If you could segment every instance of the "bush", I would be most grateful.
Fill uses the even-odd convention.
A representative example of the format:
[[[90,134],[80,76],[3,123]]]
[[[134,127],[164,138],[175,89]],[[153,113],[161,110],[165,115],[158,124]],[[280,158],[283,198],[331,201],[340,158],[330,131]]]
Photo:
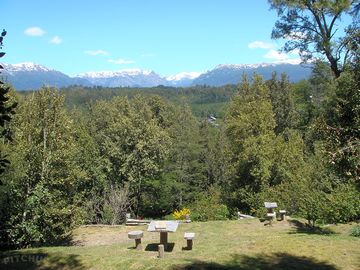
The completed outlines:
[[[127,186],[121,188],[111,188],[110,192],[106,196],[103,212],[103,223],[114,225],[115,224],[119,224],[125,221],[126,212],[127,212],[130,206],[129,191]]]
[[[229,211],[226,205],[222,204],[220,198],[220,192],[213,189],[212,188],[208,194],[200,194],[194,202],[189,208],[191,213],[191,219],[195,221],[223,220],[227,220],[230,215]]]
[[[358,226],[353,227],[350,234],[352,235],[350,236],[359,237],[360,237],[360,225],[356,225]]]
[[[143,216],[155,218],[161,218],[167,215],[172,213],[177,204],[177,197],[173,195],[177,193],[178,195],[179,191],[176,185],[176,181],[173,175],[167,174],[163,174],[157,179],[146,179],[143,184],[143,190],[141,195],[141,199],[139,203],[139,214]]]
[[[347,184],[343,184],[338,187],[328,196],[329,202],[326,213],[327,215],[325,221],[331,223],[343,223],[355,220],[360,217],[360,206],[358,202],[360,201],[360,193],[356,189],[355,185]]]

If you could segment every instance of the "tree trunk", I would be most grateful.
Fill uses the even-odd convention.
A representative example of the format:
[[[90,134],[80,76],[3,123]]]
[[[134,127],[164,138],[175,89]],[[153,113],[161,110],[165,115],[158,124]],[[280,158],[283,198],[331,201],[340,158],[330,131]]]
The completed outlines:
[[[342,71],[339,69],[338,65],[338,61],[335,60],[333,56],[332,56],[330,52],[326,52],[326,56],[329,61],[330,65],[330,67],[335,76],[335,78],[339,78],[341,74]]]

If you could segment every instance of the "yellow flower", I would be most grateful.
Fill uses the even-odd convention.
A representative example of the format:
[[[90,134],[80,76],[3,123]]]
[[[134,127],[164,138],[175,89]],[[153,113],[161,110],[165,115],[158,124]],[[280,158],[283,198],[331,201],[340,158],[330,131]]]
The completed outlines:
[[[178,220],[185,219],[187,215],[190,215],[190,210],[188,208],[184,208],[180,210],[175,210],[173,214],[172,214],[174,218],[174,219]]]

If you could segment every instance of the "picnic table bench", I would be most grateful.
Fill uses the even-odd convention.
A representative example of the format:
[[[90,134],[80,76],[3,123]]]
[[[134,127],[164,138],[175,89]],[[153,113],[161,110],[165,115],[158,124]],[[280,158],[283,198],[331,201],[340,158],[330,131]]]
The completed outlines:
[[[135,249],[140,250],[142,249],[141,240],[141,239],[143,236],[143,231],[130,231],[128,234],[129,239],[135,239]]]
[[[273,221],[276,219],[276,213],[274,209],[278,207],[276,202],[264,202],[264,205],[267,210],[266,218],[269,222],[270,227],[271,226]]]
[[[193,242],[194,237],[195,239],[195,233],[191,232],[185,232],[184,235],[184,239],[188,240],[187,241],[187,245],[186,249],[188,250],[192,250]]]
[[[276,202],[264,202],[264,205],[267,210],[266,218],[269,220],[269,224],[272,225],[272,221],[276,220],[276,215],[275,208],[279,207],[278,206]],[[286,220],[286,210],[279,210],[280,218],[282,220]]]

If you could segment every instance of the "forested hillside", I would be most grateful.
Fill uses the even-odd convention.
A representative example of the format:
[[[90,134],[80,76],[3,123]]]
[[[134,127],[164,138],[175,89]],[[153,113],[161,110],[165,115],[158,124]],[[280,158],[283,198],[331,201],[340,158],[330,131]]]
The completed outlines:
[[[65,104],[68,109],[76,108],[83,109],[87,108],[88,105],[99,100],[111,100],[113,97],[118,96],[127,97],[131,99],[138,95],[149,97],[159,96],[177,105],[184,103],[188,103],[191,108],[194,115],[198,117],[205,117],[211,114],[215,115],[218,117],[223,117],[225,107],[237,89],[237,85],[227,85],[220,87],[198,86],[195,87],[181,88],[160,86],[151,88],[138,88],[128,87],[116,88],[88,87],[76,86],[65,88],[61,88],[60,91],[65,97]],[[33,93],[26,91],[24,92],[20,92],[20,95],[30,95]]]
[[[285,74],[279,79],[276,73],[268,82],[256,75],[252,78],[243,77],[242,83],[237,86],[219,87],[129,89],[75,88],[61,89],[43,88],[36,92],[17,94],[11,91],[9,101],[17,100],[19,105],[9,127],[13,138],[2,146],[12,163],[2,176],[1,198],[2,240],[15,245],[26,246],[59,240],[74,226],[81,224],[117,224],[123,222],[127,211],[143,217],[162,218],[177,209],[190,208],[193,220],[228,219],[238,210],[255,215],[262,215],[264,201],[275,200],[292,214],[306,217],[313,226],[317,222],[343,222],[355,219],[359,216],[359,121],[358,66],[352,67],[335,80],[326,64],[318,63],[308,81],[291,84]],[[207,118],[210,113],[223,118],[210,123]]]

